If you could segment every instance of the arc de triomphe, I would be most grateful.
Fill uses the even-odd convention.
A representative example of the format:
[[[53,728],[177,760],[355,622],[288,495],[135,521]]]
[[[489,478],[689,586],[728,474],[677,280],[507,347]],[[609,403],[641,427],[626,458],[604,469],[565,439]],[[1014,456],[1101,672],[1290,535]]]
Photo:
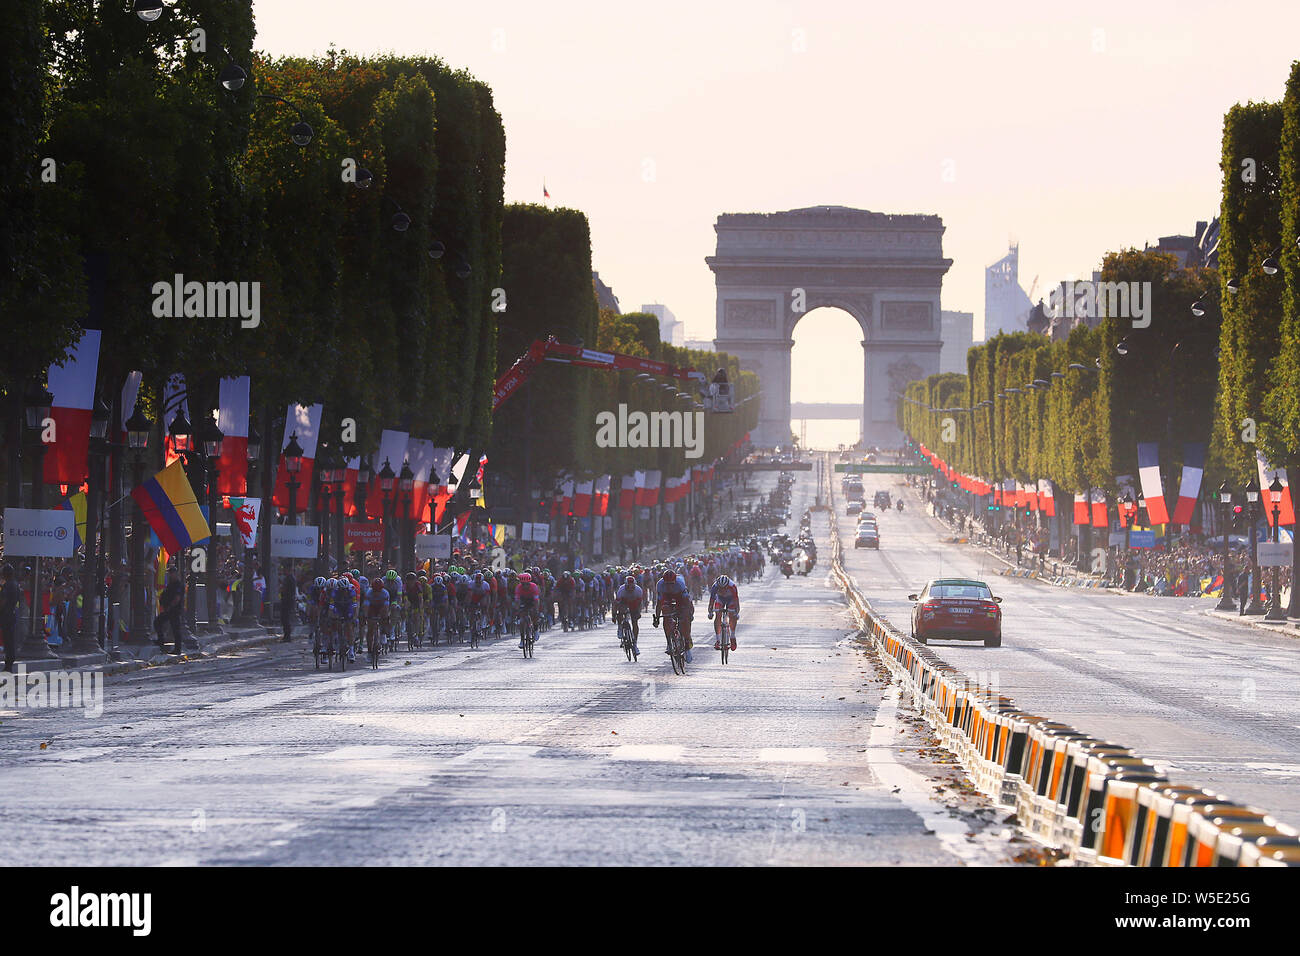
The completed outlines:
[[[863,332],[864,376],[863,438],[866,443],[894,448],[902,439],[896,423],[897,396],[908,382],[939,372],[940,363],[940,294],[942,279],[952,262],[942,254],[943,223],[939,216],[883,214],[837,206],[820,206],[767,214],[721,214],[716,221],[717,252],[705,260],[717,278],[716,348],[738,357],[741,367],[759,374],[761,382],[759,425],[753,440],[761,446],[787,445],[791,435],[790,382],[792,331],[804,313],[825,306],[841,308],[857,320]]]

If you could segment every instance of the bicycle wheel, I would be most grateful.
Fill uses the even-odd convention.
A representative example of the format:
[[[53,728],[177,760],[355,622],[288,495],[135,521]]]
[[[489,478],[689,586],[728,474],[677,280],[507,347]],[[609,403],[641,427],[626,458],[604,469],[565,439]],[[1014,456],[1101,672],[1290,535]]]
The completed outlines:
[[[730,638],[730,630],[729,625],[724,622],[721,631],[720,650],[721,648],[721,662],[723,665],[727,664],[728,658]]]

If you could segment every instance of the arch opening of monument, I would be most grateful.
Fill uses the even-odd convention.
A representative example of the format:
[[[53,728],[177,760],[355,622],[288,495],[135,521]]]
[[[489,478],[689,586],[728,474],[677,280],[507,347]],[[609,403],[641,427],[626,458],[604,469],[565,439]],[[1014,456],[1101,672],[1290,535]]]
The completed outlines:
[[[817,308],[833,307],[849,314],[862,330],[862,439],[866,444],[892,448],[901,443],[896,414],[897,400],[907,383],[939,371],[941,282],[952,262],[942,256],[943,221],[934,215],[890,215],[838,206],[818,206],[768,214],[722,214],[715,224],[717,249],[706,261],[715,276],[717,299],[715,348],[736,356],[742,369],[755,370],[761,381],[759,424],[751,438],[761,447],[788,443],[791,424],[791,356],[793,330],[803,316]]]
[[[860,324],[844,310],[833,307],[819,307],[800,316],[792,327],[791,372],[791,428],[803,447],[824,448],[855,445],[861,438],[864,385],[861,355],[863,336]]]

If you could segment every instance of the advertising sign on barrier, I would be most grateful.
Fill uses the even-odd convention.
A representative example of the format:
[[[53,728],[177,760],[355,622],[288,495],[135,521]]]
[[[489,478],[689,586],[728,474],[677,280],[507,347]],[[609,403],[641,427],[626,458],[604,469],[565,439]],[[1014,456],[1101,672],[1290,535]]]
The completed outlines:
[[[4,510],[4,550],[6,555],[45,557],[71,557],[73,553],[75,513],[71,510],[9,508]]]
[[[449,559],[451,554],[451,535],[417,535],[414,540],[417,559]]]
[[[319,543],[319,530],[317,526],[295,525],[271,525],[271,556],[276,557],[299,559],[305,558],[312,559],[318,557]]]
[[[1292,565],[1292,544],[1284,542],[1275,543],[1269,542],[1257,544],[1257,557],[1258,565],[1262,567],[1286,567]]]

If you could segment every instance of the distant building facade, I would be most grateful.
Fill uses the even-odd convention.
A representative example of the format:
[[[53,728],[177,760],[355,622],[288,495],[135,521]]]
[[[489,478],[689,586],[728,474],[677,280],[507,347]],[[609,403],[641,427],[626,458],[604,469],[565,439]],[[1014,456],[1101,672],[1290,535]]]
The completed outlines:
[[[592,271],[592,278],[593,285],[599,309],[611,309],[621,314],[619,303],[611,288],[600,279],[598,272]]]
[[[646,304],[641,307],[641,312],[655,315],[659,320],[661,342],[682,348],[685,338],[684,323],[678,320],[672,312],[664,304]]]
[[[1178,235],[1160,237],[1155,245],[1146,244],[1143,250],[1173,253],[1178,258],[1178,268],[1218,268],[1218,246],[1220,227],[1219,217],[1215,216],[1211,221],[1197,221],[1194,236]]]
[[[974,313],[968,312],[941,310],[941,332],[942,346],[940,354],[940,373],[967,373],[967,354],[973,343]]]
[[[981,342],[999,334],[1025,331],[1027,319],[1033,305],[1028,295],[1020,286],[1018,274],[1018,244],[1012,243],[1006,256],[986,268],[986,283],[984,313]]]

